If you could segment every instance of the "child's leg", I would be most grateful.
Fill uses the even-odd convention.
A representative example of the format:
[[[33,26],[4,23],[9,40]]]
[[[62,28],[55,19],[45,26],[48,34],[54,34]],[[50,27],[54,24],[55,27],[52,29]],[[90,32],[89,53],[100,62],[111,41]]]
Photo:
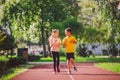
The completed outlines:
[[[56,72],[56,56],[54,52],[52,52],[53,60],[54,71]]]
[[[75,66],[74,61],[73,57],[72,59],[71,57],[70,60],[73,66]]]
[[[75,65],[74,60],[72,57],[71,59],[70,59],[72,64],[74,68],[74,70],[78,71],[77,70],[77,69]]]
[[[74,65],[75,67],[74,60],[74,53],[71,53],[70,56],[70,61],[73,67]]]
[[[70,53],[67,53],[66,56],[67,62],[68,74],[71,74],[71,64],[70,57]]]
[[[59,60],[60,62],[59,58],[59,54],[58,52],[56,56],[57,60],[57,67],[59,67],[59,62],[60,64]]]
[[[74,70],[78,71],[77,70],[77,69],[74,62],[74,54],[71,59],[70,57],[70,61],[72,65],[74,68]]]
[[[57,63],[57,71],[60,72],[59,63],[60,63],[59,60],[60,62],[59,57],[59,53],[60,52],[56,53]]]
[[[70,59],[67,59],[67,65],[69,72],[71,67],[70,63]]]

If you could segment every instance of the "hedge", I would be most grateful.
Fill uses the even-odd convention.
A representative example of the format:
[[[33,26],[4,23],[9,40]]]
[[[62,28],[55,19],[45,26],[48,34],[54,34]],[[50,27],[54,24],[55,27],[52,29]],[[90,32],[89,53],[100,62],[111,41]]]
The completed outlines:
[[[30,55],[28,57],[28,61],[31,61],[40,60],[40,57],[42,56]]]
[[[19,57],[14,57],[16,58],[11,58],[7,61],[0,61],[0,77],[8,71],[6,70],[10,70],[8,69],[16,67],[22,64],[25,64],[26,62],[27,61],[23,58]]]

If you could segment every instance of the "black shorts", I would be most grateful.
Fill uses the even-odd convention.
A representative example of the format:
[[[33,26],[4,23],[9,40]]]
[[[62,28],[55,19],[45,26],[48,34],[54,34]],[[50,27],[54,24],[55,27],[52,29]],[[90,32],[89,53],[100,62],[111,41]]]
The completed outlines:
[[[68,59],[73,58],[74,60],[74,53],[66,53],[66,59]]]

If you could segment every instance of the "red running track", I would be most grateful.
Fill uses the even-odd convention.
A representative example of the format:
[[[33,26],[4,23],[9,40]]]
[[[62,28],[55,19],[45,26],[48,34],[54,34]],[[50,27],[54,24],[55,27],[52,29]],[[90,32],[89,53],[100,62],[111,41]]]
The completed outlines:
[[[94,67],[93,65],[95,64],[91,63],[77,63],[76,65],[78,70],[77,71],[77,72],[72,69],[72,74],[70,75],[67,74],[67,70],[66,65],[65,63],[61,63],[60,68],[61,68],[61,72],[56,74],[56,76],[53,72],[53,69],[52,64],[41,64],[30,69],[23,73],[19,75],[18,75],[12,79],[10,80],[120,80],[120,74],[109,72],[111,71],[106,71],[102,69]]]

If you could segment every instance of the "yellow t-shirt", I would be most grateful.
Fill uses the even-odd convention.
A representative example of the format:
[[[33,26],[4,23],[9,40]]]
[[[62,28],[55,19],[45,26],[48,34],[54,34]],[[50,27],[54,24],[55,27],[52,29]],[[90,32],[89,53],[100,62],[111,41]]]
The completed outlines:
[[[74,47],[77,42],[78,41],[74,38],[76,37],[70,36],[68,38],[68,36],[64,38],[62,42],[65,48],[67,54],[68,53],[73,53],[74,51]]]

